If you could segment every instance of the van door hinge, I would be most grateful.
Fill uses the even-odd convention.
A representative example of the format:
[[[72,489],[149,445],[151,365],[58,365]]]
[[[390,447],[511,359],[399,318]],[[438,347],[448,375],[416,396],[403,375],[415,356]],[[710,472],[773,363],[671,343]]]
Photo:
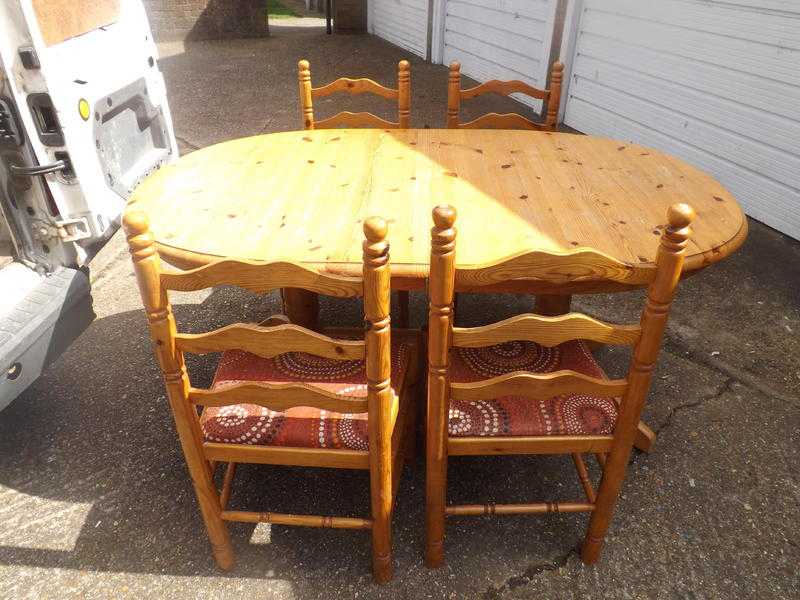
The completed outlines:
[[[89,238],[92,236],[88,221],[84,216],[79,218],[71,219],[57,220],[52,223],[39,220],[35,220],[33,229],[37,238],[41,240],[53,239],[57,238],[62,242],[72,242],[83,239]]]

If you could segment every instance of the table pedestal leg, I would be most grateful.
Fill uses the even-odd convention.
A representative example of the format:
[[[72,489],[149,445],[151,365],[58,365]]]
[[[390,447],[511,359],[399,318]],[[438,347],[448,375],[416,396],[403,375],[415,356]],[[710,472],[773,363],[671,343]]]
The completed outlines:
[[[555,316],[570,313],[571,295],[537,295],[535,303],[534,312],[541,315],[548,316]],[[648,425],[641,420],[638,425],[634,446],[641,451],[648,453],[651,451],[656,438],[656,435]]]
[[[557,316],[570,312],[571,295],[546,295],[536,295],[534,311],[537,314],[547,316]]]
[[[283,288],[282,293],[284,312],[292,323],[314,330],[318,328],[319,299],[316,293],[301,289],[293,288]]]

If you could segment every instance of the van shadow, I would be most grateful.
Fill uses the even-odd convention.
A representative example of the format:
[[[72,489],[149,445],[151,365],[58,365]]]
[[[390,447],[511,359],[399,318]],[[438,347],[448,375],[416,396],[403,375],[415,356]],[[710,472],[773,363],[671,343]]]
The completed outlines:
[[[159,370],[151,351],[143,311],[133,310],[98,319],[28,390],[3,411],[0,420],[0,506],[5,516],[0,525],[0,565],[116,572],[208,576],[222,576],[214,563],[174,429]],[[370,539],[367,532],[230,524],[237,562],[231,577],[282,578],[304,585],[343,587],[370,578]],[[348,516],[369,515],[369,485],[367,472],[243,465],[238,470],[230,506],[234,508]],[[451,500],[473,501],[498,497],[517,502],[555,494],[574,498],[581,491],[559,459],[479,460],[451,464]],[[547,527],[520,527],[516,519],[487,524],[456,523],[449,531],[453,562],[479,569],[487,543],[514,562],[534,552],[539,559],[570,549],[582,537],[582,517],[567,515],[552,520]],[[179,297],[173,308],[183,331],[203,331],[237,320],[259,321],[279,309],[278,299],[223,287],[197,304],[182,304]],[[414,469],[406,467],[397,501],[394,528],[395,563],[398,576],[411,570],[421,575],[424,528],[424,463],[419,456]],[[358,303],[323,299],[320,319],[334,325],[358,324],[362,316]],[[194,385],[207,385],[212,377],[217,357],[186,357]],[[491,312],[519,312],[521,306],[503,297]],[[423,317],[424,299],[416,294],[413,318],[418,324]]]

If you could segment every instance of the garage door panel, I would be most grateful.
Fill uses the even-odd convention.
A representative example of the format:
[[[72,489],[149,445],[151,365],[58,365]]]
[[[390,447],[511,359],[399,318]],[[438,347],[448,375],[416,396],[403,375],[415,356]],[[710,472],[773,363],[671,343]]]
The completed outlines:
[[[546,21],[546,17],[544,13],[537,17],[527,16],[517,13],[507,13],[483,6],[457,1],[449,1],[447,5],[447,15],[464,19],[520,35],[529,36],[540,41],[544,40]],[[542,6],[547,7],[543,2]]]
[[[604,85],[624,93],[648,99],[682,114],[688,115],[729,131],[737,132],[753,140],[769,139],[775,148],[790,153],[796,153],[800,137],[800,121],[765,112],[761,109],[738,102],[689,88],[681,84],[606,62],[582,53],[573,63],[572,74],[580,80],[602,81]],[[573,86],[572,93],[583,97],[583,90],[578,94],[579,86]]]
[[[541,55],[541,42],[533,38],[519,35],[474,22],[465,20],[451,15],[448,20],[448,28],[445,32],[445,43],[457,36],[467,37],[481,44],[494,47],[497,52],[509,53],[517,59],[523,59],[527,64],[522,68],[538,67],[538,61],[534,57]],[[483,50],[491,57],[496,52],[488,47]]]
[[[713,174],[724,186],[732,192],[747,214],[768,225],[800,239],[800,191],[778,183],[752,170],[731,168],[730,163],[701,148],[688,144],[655,131],[648,127],[634,122],[626,115],[615,114],[577,98],[570,106],[573,119],[580,122],[593,123],[592,134],[631,142],[666,150],[696,167]],[[775,202],[775,198],[781,198],[780,202]]]
[[[578,28],[567,95],[564,123],[586,133],[633,141],[671,153],[712,174],[731,190],[748,214],[794,237],[800,238],[800,114],[800,51],[795,49],[800,41],[800,3],[740,1],[727,3],[695,0],[665,0],[656,4],[627,0],[585,0]],[[784,12],[769,11],[768,6],[783,6]]]
[[[776,51],[775,47],[760,43],[676,27],[596,10],[588,10],[584,13],[582,29],[587,32],[614,38],[633,46],[647,48],[681,57],[694,62],[710,63],[719,67],[756,74],[800,86],[800,71],[798,67],[799,52],[790,50]]]
[[[766,36],[781,40],[783,47],[787,48],[800,49],[800,30],[784,17],[756,7],[764,2],[754,3],[749,7],[718,3],[690,1],[685,0],[668,2],[643,2],[639,0],[618,0],[603,6],[594,5],[592,10],[611,14],[624,15],[641,20],[654,22],[709,34],[744,40],[761,44]]]
[[[797,115],[797,88],[789,84],[734,70],[724,69],[708,64],[688,61],[680,57],[641,47],[634,48],[622,41],[582,32],[576,62],[583,56],[589,56],[603,62],[627,68],[633,71],[647,73],[665,80],[673,81],[687,87],[741,103],[762,110],[772,112],[794,120]]]
[[[503,65],[507,69],[517,73],[517,77],[522,77],[536,82],[536,78],[531,76],[539,70],[539,60],[498,47],[476,38],[465,34],[447,31],[445,35],[445,42],[448,47],[452,47],[456,51],[464,51],[487,62],[487,67],[491,64]],[[487,68],[487,73],[492,71]],[[471,73],[466,73],[471,76]]]
[[[661,105],[646,98],[640,98],[630,92],[620,91],[578,76],[574,83],[573,96],[604,107],[625,106],[625,114],[633,121],[643,126],[689,144],[701,139],[711,153],[726,159],[732,169],[739,167],[756,170],[764,175],[790,187],[796,185],[800,167],[800,157],[720,127],[715,126],[692,116]]]
[[[428,5],[427,0],[370,0],[370,31],[375,34],[423,58],[427,57]]]

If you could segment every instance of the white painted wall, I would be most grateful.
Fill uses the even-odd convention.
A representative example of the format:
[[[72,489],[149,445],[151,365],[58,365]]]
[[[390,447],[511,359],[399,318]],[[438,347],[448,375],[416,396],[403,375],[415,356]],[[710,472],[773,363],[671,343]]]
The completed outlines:
[[[434,0],[432,53],[434,62],[448,64],[453,60],[462,64],[462,73],[481,82],[493,79],[519,79],[539,88],[546,88],[546,82],[556,0]],[[539,110],[542,102],[522,96],[514,95],[518,99]]]
[[[428,0],[368,0],[368,31],[423,58],[427,58],[428,36]]]
[[[573,39],[564,43],[573,47],[572,59],[564,52],[570,75],[564,118],[566,124],[583,132],[634,141],[669,152],[712,174],[735,195],[748,215],[800,240],[800,0],[578,0]]]

